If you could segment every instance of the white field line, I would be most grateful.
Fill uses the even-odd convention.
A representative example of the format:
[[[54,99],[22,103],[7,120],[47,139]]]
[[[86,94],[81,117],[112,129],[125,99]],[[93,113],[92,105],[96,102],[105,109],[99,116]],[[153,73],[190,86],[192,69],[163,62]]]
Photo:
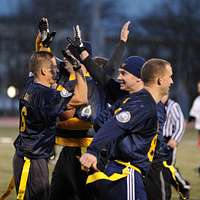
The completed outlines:
[[[13,143],[13,139],[10,137],[0,137],[0,144],[12,144]]]

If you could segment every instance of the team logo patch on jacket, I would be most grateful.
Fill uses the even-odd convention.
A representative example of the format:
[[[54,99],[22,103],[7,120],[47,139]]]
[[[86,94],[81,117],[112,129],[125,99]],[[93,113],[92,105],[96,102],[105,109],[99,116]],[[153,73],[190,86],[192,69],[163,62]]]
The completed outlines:
[[[129,111],[124,111],[116,115],[116,119],[120,122],[122,123],[126,123],[130,121],[131,117],[131,115]]]
[[[81,112],[81,117],[89,118],[91,116],[92,112],[91,105],[87,105],[89,106],[84,107]]]
[[[73,94],[71,93],[65,89],[63,89],[60,93],[61,96],[65,98],[71,96]]]

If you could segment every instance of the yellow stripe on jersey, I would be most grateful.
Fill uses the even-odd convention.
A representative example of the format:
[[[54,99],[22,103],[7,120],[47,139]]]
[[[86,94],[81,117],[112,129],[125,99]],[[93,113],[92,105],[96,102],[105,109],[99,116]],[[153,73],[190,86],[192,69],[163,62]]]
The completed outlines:
[[[59,121],[57,124],[57,127],[62,129],[65,130],[63,129],[68,130],[88,130],[88,129],[93,127],[92,123],[88,121],[82,120],[76,117],[74,117],[63,121]]]
[[[56,89],[57,91],[61,91],[65,88],[61,85],[57,85]]]
[[[71,73],[69,78],[69,82],[70,81],[76,80],[75,73]],[[89,72],[85,72],[84,75],[84,77],[90,77],[90,76]]]
[[[123,104],[127,103],[127,101],[131,98],[129,97],[125,99],[124,99],[122,103]]]
[[[115,115],[121,111],[123,109],[121,108],[117,108],[114,112]]]
[[[56,136],[56,138],[55,143],[59,145],[71,147],[88,147],[91,143],[93,139],[94,138],[88,138],[90,137],[86,138],[65,138]]]

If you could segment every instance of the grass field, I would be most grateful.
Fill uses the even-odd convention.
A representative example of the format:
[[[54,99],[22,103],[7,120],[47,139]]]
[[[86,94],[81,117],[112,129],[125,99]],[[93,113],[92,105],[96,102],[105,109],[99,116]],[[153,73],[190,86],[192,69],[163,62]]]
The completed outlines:
[[[191,193],[191,200],[200,200],[200,178],[197,172],[197,167],[200,163],[200,149],[197,149],[196,144],[196,139],[197,135],[194,131],[188,130],[187,131],[184,136],[183,140],[179,147],[177,158],[177,165],[185,178],[186,176],[192,186]],[[6,188],[12,175],[12,159],[14,151],[13,145],[9,143],[9,140],[5,139],[3,142],[1,139],[3,137],[8,137],[13,139],[13,141],[17,134],[17,129],[13,128],[0,128],[0,195],[4,192]],[[16,198],[15,192],[14,189],[11,195],[8,199],[11,200],[17,199]],[[174,200],[178,199],[176,192],[173,192],[173,198]],[[50,165],[51,172],[53,167],[51,166]]]

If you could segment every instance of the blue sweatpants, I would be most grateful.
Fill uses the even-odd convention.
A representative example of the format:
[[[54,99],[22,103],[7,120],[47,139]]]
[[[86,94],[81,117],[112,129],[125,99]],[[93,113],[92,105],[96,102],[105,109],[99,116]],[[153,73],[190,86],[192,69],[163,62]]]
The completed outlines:
[[[96,181],[92,183],[88,184],[88,186],[91,192],[95,195],[96,199],[101,200],[147,200],[147,197],[144,186],[143,181],[142,175],[138,172],[131,168],[129,170],[130,172],[128,176],[114,181],[102,179]],[[118,165],[118,163],[112,162],[110,162],[106,168],[104,173],[108,176],[110,176],[115,173],[121,173],[124,167],[125,166]]]

